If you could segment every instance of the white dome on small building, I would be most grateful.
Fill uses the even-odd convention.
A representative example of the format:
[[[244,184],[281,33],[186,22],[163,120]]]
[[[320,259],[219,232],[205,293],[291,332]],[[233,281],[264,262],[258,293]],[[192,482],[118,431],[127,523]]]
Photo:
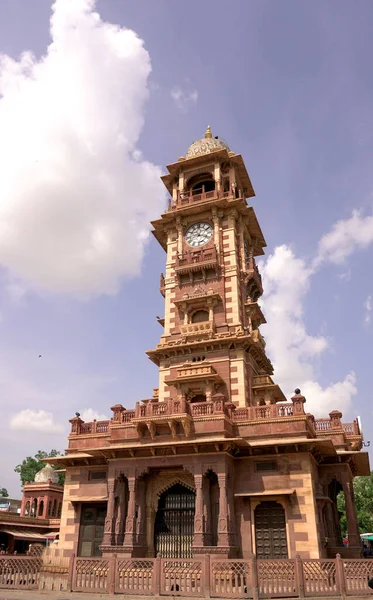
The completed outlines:
[[[47,483],[50,479],[52,483],[58,484],[59,482],[59,475],[51,465],[47,463],[40,471],[36,474],[34,479],[35,483]]]

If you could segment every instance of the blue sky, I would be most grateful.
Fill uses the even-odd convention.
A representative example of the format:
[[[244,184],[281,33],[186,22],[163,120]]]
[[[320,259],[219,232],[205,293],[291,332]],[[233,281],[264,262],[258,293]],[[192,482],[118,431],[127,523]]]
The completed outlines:
[[[257,195],[253,202],[268,245],[262,266],[267,292],[262,301],[268,324],[263,331],[279,380],[288,396],[298,385],[307,396],[308,408],[319,416],[341,406],[346,422],[361,414],[366,441],[371,436],[372,278],[373,238],[372,197],[373,126],[372,41],[373,5],[367,0],[314,2],[250,0],[189,2],[185,4],[163,0],[98,0],[95,7],[102,21],[93,18],[90,0],[57,0],[54,16],[54,45],[45,58],[52,37],[49,28],[52,0],[4,0],[0,5],[0,109],[2,174],[0,178],[0,266],[0,392],[2,412],[0,435],[7,452],[0,461],[0,484],[19,496],[19,480],[12,468],[25,456],[41,449],[66,448],[67,421],[78,410],[109,417],[109,407],[119,402],[129,408],[157,388],[157,370],[143,352],[157,344],[161,329],[154,317],[163,314],[163,297],[158,293],[159,274],[164,268],[164,253],[151,238],[145,240],[148,221],[160,214],[166,198],[157,179],[164,166],[182,156],[191,142],[202,136],[207,124],[243,156]],[[138,35],[124,34],[120,29],[132,29]],[[33,52],[20,61],[24,51]]]

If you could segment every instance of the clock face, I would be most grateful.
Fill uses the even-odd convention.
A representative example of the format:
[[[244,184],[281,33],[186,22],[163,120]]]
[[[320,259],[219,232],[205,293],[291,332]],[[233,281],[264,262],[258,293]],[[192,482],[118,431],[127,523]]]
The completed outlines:
[[[200,247],[208,243],[212,237],[213,233],[213,228],[210,224],[205,222],[202,222],[191,225],[187,230],[185,235],[185,239],[188,244],[192,247]]]

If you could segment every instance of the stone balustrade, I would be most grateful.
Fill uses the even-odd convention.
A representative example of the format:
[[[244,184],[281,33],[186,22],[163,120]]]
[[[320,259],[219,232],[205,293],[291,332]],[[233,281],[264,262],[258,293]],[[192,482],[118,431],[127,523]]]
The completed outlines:
[[[361,434],[357,420],[351,423],[342,423],[340,411],[331,411],[329,418],[316,419],[311,415],[305,413],[304,406],[305,398],[299,394],[292,397],[292,402],[241,407],[237,407],[220,394],[216,394],[210,400],[194,403],[182,398],[173,398],[162,401],[155,397],[137,403],[135,409],[127,410],[120,404],[111,407],[114,414],[112,420],[84,422],[78,416],[70,420],[72,427],[70,439],[76,439],[76,436],[87,436],[97,438],[111,436],[114,429],[127,428],[131,439],[135,439],[140,426],[148,427],[150,424],[180,422],[184,425],[186,421],[190,432],[190,423],[195,423],[194,428],[196,436],[199,432],[198,423],[211,419],[222,419],[226,426],[221,425],[222,432],[227,425],[232,434],[235,429],[238,435],[256,437],[264,434],[255,428],[262,422],[275,423],[287,434],[301,434],[311,437],[334,436],[339,447],[351,443],[356,445]],[[205,378],[214,378],[217,374],[211,365],[197,363],[188,364],[177,370],[177,378],[181,381],[192,374]],[[295,423],[299,424],[295,430]]]

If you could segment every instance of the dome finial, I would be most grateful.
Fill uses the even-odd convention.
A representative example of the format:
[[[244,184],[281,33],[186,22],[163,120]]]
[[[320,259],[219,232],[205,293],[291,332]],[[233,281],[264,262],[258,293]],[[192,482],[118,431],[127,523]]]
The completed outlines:
[[[210,126],[208,124],[205,134],[205,138],[212,138],[212,135]]]

